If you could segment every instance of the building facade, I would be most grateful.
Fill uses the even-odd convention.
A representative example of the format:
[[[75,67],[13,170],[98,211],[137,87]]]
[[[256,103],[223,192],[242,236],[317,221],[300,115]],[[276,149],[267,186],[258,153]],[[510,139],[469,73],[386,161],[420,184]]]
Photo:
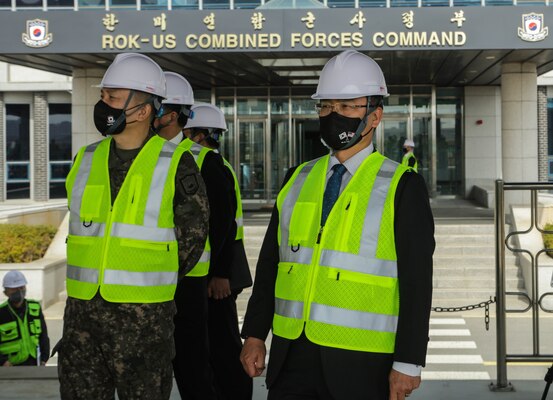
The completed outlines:
[[[314,94],[319,72],[328,59],[342,50],[353,48],[372,56],[383,68],[390,95],[385,101],[384,118],[374,137],[376,146],[387,157],[400,161],[402,142],[407,138],[415,140],[420,173],[425,177],[431,196],[473,197],[475,190],[493,190],[493,180],[532,181],[553,179],[553,77],[547,73],[553,69],[553,9],[548,0],[527,2],[518,1],[358,0],[295,1],[187,0],[15,0],[0,2],[10,19],[0,27],[4,39],[0,60],[8,63],[5,70],[25,70],[15,83],[9,71],[0,82],[1,100],[4,106],[0,152],[0,200],[24,199],[45,200],[64,196],[63,181],[75,152],[82,146],[101,139],[94,127],[92,112],[99,95],[98,86],[106,67],[118,52],[133,51],[148,54],[166,70],[178,72],[191,81],[197,101],[210,101],[224,110],[230,131],[223,138],[222,152],[237,170],[244,200],[252,206],[273,203],[288,168],[327,152],[319,140]],[[52,78],[36,82],[47,70]]]

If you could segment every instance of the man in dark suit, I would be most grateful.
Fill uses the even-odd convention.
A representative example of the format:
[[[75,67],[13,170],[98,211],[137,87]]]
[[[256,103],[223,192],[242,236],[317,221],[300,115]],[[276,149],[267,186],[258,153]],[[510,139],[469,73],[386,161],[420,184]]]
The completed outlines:
[[[435,247],[433,219],[423,178],[410,170],[382,156],[374,149],[372,138],[383,114],[382,98],[388,95],[384,77],[378,65],[371,58],[352,50],[348,50],[331,59],[323,69],[314,99],[318,99],[321,139],[330,150],[330,155],[303,164],[289,172],[277,200],[260,254],[252,296],[249,302],[242,332],[245,341],[240,360],[250,376],[260,376],[265,367],[265,340],[272,327],[273,333],[267,379],[269,399],[380,400],[402,400],[420,385],[420,369],[424,366],[427,347],[432,287],[432,255]]]

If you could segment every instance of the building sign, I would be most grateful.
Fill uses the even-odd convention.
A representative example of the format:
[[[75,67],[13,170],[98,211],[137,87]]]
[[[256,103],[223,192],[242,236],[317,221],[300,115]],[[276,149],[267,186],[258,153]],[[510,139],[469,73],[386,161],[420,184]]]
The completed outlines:
[[[548,35],[548,28],[543,26],[544,18],[544,14],[531,13],[529,14],[522,14],[522,23],[523,27],[518,29],[518,36],[523,40],[531,42],[541,41],[545,39]]]
[[[109,11],[19,11],[10,13],[10,18],[0,26],[3,53],[89,53],[130,51],[151,52],[165,52],[272,51],[341,50],[352,48],[364,51],[373,50],[445,50],[553,48],[544,16],[548,7],[433,7],[429,8],[348,9],[230,10],[149,10],[137,11],[113,9]],[[503,21],[494,27],[494,35],[490,34],[489,21]],[[73,30],[76,25],[85,33],[76,38]]]
[[[26,31],[22,35],[22,41],[26,46],[34,48],[40,48],[48,46],[53,40],[53,35],[50,33],[48,33],[48,21],[39,19],[32,20],[26,21]]]

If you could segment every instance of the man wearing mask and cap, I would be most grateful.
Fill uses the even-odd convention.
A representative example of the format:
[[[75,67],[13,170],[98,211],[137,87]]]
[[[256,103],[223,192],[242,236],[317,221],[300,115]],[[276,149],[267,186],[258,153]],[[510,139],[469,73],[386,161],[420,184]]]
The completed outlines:
[[[189,120],[184,130],[185,136],[189,139],[181,145],[189,146],[196,157],[206,184],[212,214],[210,220],[209,243],[211,248],[209,261],[207,294],[209,298],[208,303],[208,330],[210,359],[215,383],[220,400],[250,400],[252,396],[253,382],[243,369],[239,358],[242,346],[239,330],[236,300],[241,291],[252,284],[251,276],[243,242],[243,223],[241,198],[238,181],[231,165],[218,152],[222,135],[228,130],[223,112],[213,104],[199,103],[192,107],[194,118]],[[210,155],[224,162],[223,172],[218,170],[218,176],[211,172],[207,162]]]
[[[25,298],[27,281],[24,275],[19,271],[13,270],[6,273],[3,278],[4,294],[8,297],[7,301],[0,305],[0,365],[5,367],[14,366],[30,366],[45,365],[49,357],[50,345],[45,320],[39,302]]]
[[[177,311],[175,318],[175,342],[176,354],[173,360],[174,375],[181,398],[189,400],[216,400],[217,396],[213,373],[210,363],[208,332],[208,276],[210,256],[217,259],[225,240],[218,240],[218,235],[214,241],[207,239],[202,256],[196,265],[177,285],[175,300]],[[224,234],[230,227],[231,216],[230,201],[221,180],[224,176],[225,170],[220,156],[186,138],[183,132],[184,126],[195,117],[191,107],[194,102],[192,87],[186,79],[177,73],[165,72],[167,83],[167,97],[163,102],[165,113],[154,120],[154,127],[160,136],[192,154],[201,172],[202,178],[205,183],[210,208],[209,229],[212,230],[213,221],[218,221],[217,226],[221,227]]]
[[[388,95],[383,73],[376,62],[357,51],[347,50],[332,58],[322,70],[314,99],[318,100],[321,139],[330,151],[328,155],[305,163],[290,171],[279,194],[259,256],[252,296],[249,302],[242,331],[245,342],[241,357],[244,368],[250,376],[259,376],[265,368],[265,340],[271,328],[273,334],[267,374],[268,399],[402,400],[420,385],[420,369],[424,366],[427,347],[432,287],[432,255],[435,247],[433,218],[424,181],[419,175],[380,154],[373,146],[373,135],[383,116],[383,97]]]
[[[173,300],[177,283],[197,262],[202,253],[207,234],[209,209],[204,184],[191,154],[156,135],[151,127],[154,117],[164,114],[161,102],[166,96],[166,81],[162,69],[149,57],[134,53],[119,54],[105,73],[101,83],[100,99],[94,108],[94,121],[97,129],[106,139],[84,147],[78,152],[66,182],[70,214],[67,248],[67,298],[58,367],[61,399],[112,399],[116,391],[120,399],[169,400],[172,387],[172,360],[175,354],[173,335],[176,309]]]
[[[415,145],[414,141],[410,139],[406,139],[403,145],[403,151],[404,155],[402,159],[402,165],[412,168],[416,172],[418,172],[418,162],[413,152]]]

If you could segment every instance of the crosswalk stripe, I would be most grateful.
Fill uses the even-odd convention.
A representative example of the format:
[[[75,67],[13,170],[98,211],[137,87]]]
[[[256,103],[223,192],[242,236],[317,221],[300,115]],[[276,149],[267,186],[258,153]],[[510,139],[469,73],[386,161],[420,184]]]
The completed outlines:
[[[426,360],[427,364],[482,364],[484,359],[479,355],[456,355],[453,354],[449,355],[427,355]]]
[[[429,335],[432,336],[470,336],[470,331],[467,329],[430,329],[429,331]]]
[[[427,344],[429,349],[445,349],[449,348],[454,349],[476,349],[477,347],[475,341],[431,341]]]
[[[462,318],[430,318],[430,325],[465,325],[466,323],[464,319]]]
[[[483,380],[487,380],[491,379],[489,373],[484,371],[480,372],[466,371],[427,371],[423,370],[420,377],[424,380]]]

